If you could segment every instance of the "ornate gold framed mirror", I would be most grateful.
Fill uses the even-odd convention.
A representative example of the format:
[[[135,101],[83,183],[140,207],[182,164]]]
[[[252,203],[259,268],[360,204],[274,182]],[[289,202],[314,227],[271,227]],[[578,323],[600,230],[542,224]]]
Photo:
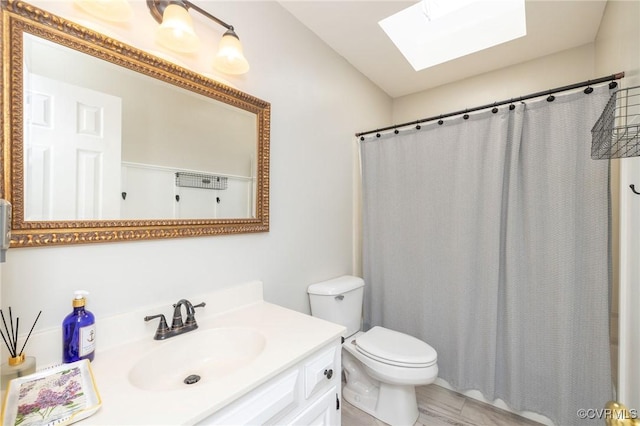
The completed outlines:
[[[2,144],[3,171],[0,177],[0,195],[13,205],[11,247],[19,247],[265,232],[269,230],[270,103],[259,99],[20,1],[2,0]]]

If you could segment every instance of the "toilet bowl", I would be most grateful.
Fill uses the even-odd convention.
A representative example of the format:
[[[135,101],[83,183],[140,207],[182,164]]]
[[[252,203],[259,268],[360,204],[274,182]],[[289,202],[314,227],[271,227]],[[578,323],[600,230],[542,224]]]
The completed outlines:
[[[343,369],[346,379],[343,394],[344,399],[361,410],[391,425],[413,425],[419,416],[414,386],[426,385],[434,382],[438,375],[437,356],[435,350],[425,343],[410,336],[380,327],[375,327],[366,333],[358,332],[343,344]],[[375,342],[379,346],[373,350],[363,350],[358,340]],[[394,351],[388,354],[385,349]],[[394,339],[388,339],[390,334]],[[410,350],[406,351],[408,345]]]
[[[426,343],[409,335],[382,327],[376,326],[365,332],[360,330],[364,281],[359,277],[345,276],[335,279],[311,285],[308,290],[310,297],[312,315],[344,325],[346,329],[342,353],[343,372],[346,380],[342,392],[345,400],[365,412],[391,425],[413,425],[419,416],[414,386],[426,385],[435,382],[438,372],[436,351]]]

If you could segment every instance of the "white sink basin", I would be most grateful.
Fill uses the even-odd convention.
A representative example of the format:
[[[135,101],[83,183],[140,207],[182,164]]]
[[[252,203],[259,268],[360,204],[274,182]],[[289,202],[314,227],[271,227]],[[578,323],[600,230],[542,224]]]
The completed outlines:
[[[144,354],[134,365],[129,372],[128,378],[131,384],[143,390],[162,391],[186,388],[212,382],[219,378],[245,367],[258,357],[265,347],[266,339],[260,332],[247,328],[214,328],[205,330],[200,330],[173,337],[160,343],[158,348]],[[184,383],[187,377],[196,382],[192,384]]]

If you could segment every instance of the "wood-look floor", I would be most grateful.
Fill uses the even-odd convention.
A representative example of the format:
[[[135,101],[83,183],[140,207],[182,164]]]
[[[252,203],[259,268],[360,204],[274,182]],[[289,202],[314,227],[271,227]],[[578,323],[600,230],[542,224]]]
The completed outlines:
[[[428,386],[416,387],[417,400],[420,414],[415,426],[535,426],[539,426],[541,424],[512,413],[444,388],[434,384]],[[387,424],[356,408],[343,399],[342,410],[342,426],[383,426]]]

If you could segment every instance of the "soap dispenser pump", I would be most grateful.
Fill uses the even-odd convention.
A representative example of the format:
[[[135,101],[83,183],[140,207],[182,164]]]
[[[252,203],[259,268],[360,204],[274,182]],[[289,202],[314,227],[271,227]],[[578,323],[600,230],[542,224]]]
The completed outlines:
[[[74,298],[72,302],[73,312],[66,316],[63,322],[63,363],[69,363],[84,359],[93,360],[96,343],[96,337],[95,318],[93,314],[85,309],[87,292],[82,290],[74,291]]]

